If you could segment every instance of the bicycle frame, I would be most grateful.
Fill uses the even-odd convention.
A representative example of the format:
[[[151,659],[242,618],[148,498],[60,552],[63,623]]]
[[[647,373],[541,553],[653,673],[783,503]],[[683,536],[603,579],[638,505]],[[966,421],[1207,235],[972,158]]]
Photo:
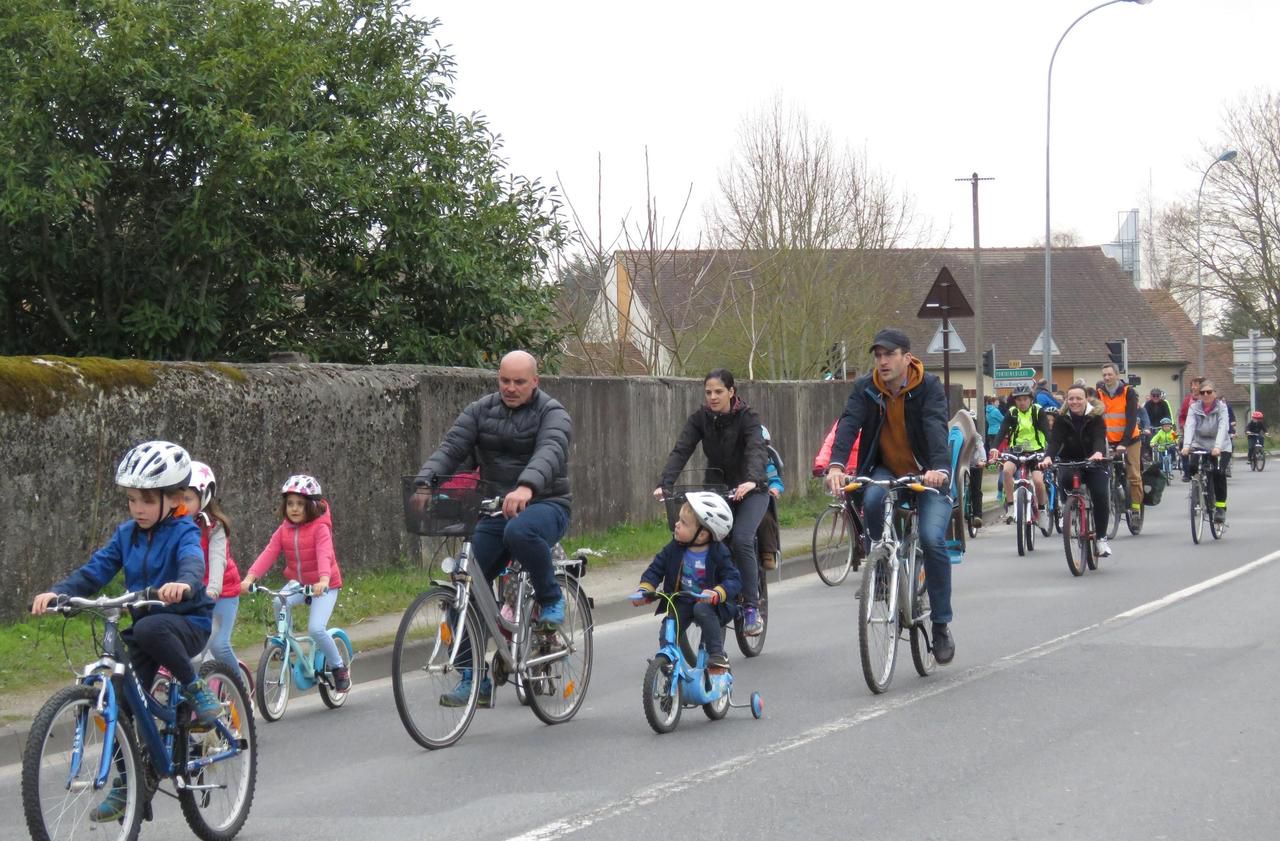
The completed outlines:
[[[116,725],[120,719],[122,690],[124,709],[130,713],[147,748],[147,756],[158,776],[173,778],[180,788],[198,789],[215,787],[189,784],[179,773],[194,771],[237,754],[240,745],[220,719],[213,725],[232,747],[220,753],[189,760],[182,769],[173,766],[173,751],[180,700],[179,682],[170,676],[166,702],[162,704],[142,688],[127,658],[117,626],[124,606],[109,606],[104,613],[103,657],[86,666],[77,683],[98,689],[98,699],[95,706],[106,722],[102,756],[93,784],[96,791],[104,788],[111,775],[115,752]],[[68,786],[72,783],[79,770],[85,738],[83,729],[90,725],[83,715],[77,722]],[[157,725],[157,719],[167,726],[163,734]],[[137,606],[148,602],[135,602]],[[158,605],[163,602],[149,602]]]
[[[863,485],[873,484],[885,487],[886,493],[883,508],[883,525],[881,538],[873,542],[868,557],[869,561],[884,553],[888,564],[888,578],[896,583],[888,592],[889,615],[899,614],[903,630],[917,623],[925,621],[928,617],[914,615],[914,603],[911,573],[903,552],[915,535],[918,513],[915,505],[911,505],[908,516],[900,518],[895,516],[903,504],[900,500],[900,494],[904,489],[919,490],[908,485],[899,484],[899,480],[875,480],[868,477],[859,477],[853,481]]]
[[[721,675],[711,675],[707,669],[705,648],[699,645],[694,662],[690,663],[680,644],[677,623],[674,616],[668,615],[663,618],[662,635],[663,644],[656,655],[666,657],[675,669],[675,675],[681,682],[681,696],[686,702],[699,705],[713,702],[730,693],[733,683],[732,674],[727,671]]]
[[[288,598],[295,594],[306,593],[306,589],[286,587],[271,593],[276,604],[276,632],[265,640],[266,648],[273,645],[283,648],[286,661],[291,663],[290,673],[294,684],[300,690],[308,689],[316,685],[319,679],[314,666],[316,643],[310,636],[298,637],[293,630],[292,605],[288,604]]]

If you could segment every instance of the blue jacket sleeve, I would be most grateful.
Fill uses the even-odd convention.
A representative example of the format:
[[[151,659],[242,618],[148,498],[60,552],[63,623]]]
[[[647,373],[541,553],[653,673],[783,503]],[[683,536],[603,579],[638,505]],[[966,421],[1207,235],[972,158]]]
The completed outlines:
[[[50,592],[82,597],[88,597],[98,592],[115,577],[122,567],[125,554],[125,534],[134,524],[129,523],[117,528],[109,542],[93,554],[87,563],[61,581],[52,586]]]
[[[672,547],[676,545],[673,541],[660,550],[641,576],[641,583],[650,585],[651,590],[661,589],[666,579]]]

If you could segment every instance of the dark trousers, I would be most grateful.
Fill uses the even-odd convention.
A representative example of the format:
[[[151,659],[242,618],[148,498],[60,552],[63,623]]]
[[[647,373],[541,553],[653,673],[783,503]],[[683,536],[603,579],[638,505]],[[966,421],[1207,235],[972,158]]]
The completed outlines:
[[[747,603],[753,605],[758,603],[758,560],[755,543],[756,533],[772,498],[767,492],[753,492],[734,504],[734,525],[729,537],[730,550],[742,580],[742,592]]]
[[[1215,501],[1225,503],[1227,499],[1227,477],[1225,473],[1225,461],[1231,457],[1231,453],[1225,451],[1219,457],[1190,455],[1188,472],[1191,476],[1198,472],[1203,460],[1206,473],[1213,485]]]
[[[184,685],[194,682],[197,676],[191,659],[202,652],[211,632],[198,628],[182,616],[170,613],[155,613],[142,616],[120,634],[127,645],[132,665],[141,685],[146,691],[150,690],[160,666],[164,667]]]
[[[724,635],[720,615],[716,607],[704,602],[677,597],[674,601],[674,613],[677,623],[678,638],[687,656],[694,650],[687,643],[687,631],[694,623],[701,629],[701,642],[709,655],[724,654]],[[663,642],[660,629],[660,643]]]
[[[1110,478],[1109,470],[1104,466],[1081,469],[1077,468],[1062,468],[1058,476],[1058,497],[1060,504],[1064,504],[1065,496],[1072,488],[1072,478],[1074,474],[1082,472],[1081,482],[1087,488],[1092,506],[1095,537],[1105,537],[1109,524],[1109,500]],[[1064,508],[1064,518],[1066,513]]]
[[[969,471],[969,484],[970,512],[972,517],[981,517],[983,510],[983,488],[982,490],[984,467],[972,466]]]
[[[756,534],[759,552],[763,555],[767,553],[777,555],[780,550],[780,528],[776,510],[776,503],[771,499],[765,514],[761,520]]]

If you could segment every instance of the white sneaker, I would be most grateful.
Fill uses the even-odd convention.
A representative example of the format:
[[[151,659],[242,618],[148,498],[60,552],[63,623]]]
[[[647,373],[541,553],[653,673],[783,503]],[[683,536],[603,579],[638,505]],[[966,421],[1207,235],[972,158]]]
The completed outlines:
[[[1004,524],[1011,524],[1014,522],[1014,518],[1011,506],[1006,504],[1004,508]]]
[[[1107,557],[1111,556],[1112,552],[1109,542],[1105,537],[1097,539],[1097,555],[1100,557]]]
[[[1042,530],[1048,530],[1050,525],[1049,513],[1046,509],[1042,509],[1038,512],[1037,521],[1038,527]]]

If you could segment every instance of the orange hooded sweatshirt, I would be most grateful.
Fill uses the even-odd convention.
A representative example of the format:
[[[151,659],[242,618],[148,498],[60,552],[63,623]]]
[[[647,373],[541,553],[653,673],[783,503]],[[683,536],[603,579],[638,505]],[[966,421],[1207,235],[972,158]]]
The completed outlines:
[[[872,381],[884,397],[886,410],[885,419],[879,434],[879,447],[881,454],[881,462],[899,476],[917,473],[919,469],[908,438],[905,421],[905,394],[922,383],[924,376],[924,366],[921,360],[913,358],[909,364],[904,383],[895,396],[880,379],[878,370],[873,373]]]

